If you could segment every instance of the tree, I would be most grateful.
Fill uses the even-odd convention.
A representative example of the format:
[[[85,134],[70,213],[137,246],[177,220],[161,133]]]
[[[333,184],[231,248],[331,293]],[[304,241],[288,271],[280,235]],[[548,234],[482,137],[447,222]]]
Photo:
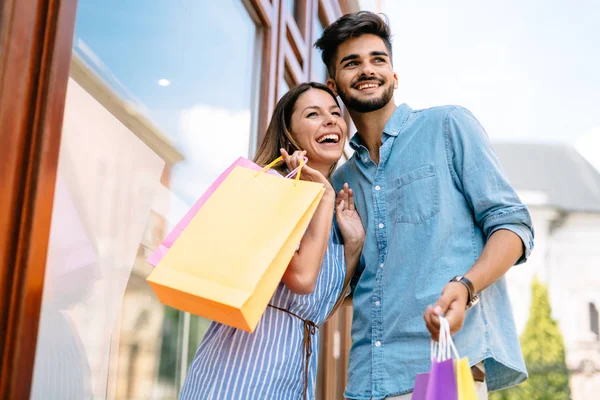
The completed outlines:
[[[516,387],[490,394],[491,400],[570,400],[569,376],[565,358],[565,350],[563,338],[557,323],[551,316],[551,307],[547,287],[539,282],[535,276],[532,285],[532,298],[529,318],[521,338],[522,350],[529,374],[529,380]]]

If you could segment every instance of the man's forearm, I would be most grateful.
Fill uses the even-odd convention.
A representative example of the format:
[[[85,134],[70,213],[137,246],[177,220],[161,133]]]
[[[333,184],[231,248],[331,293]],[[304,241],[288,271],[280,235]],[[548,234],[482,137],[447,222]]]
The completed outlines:
[[[512,231],[504,229],[500,229],[492,234],[485,246],[480,257],[472,267],[464,276],[472,282],[477,293],[482,291],[504,275],[519,259],[523,253],[524,249],[523,244],[520,237]]]

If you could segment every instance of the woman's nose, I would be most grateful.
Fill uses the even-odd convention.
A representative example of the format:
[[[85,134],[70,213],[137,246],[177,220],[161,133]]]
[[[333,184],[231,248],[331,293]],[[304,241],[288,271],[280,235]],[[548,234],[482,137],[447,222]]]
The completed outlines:
[[[335,117],[333,114],[329,114],[326,118],[325,121],[325,125],[327,126],[332,125],[336,125],[337,123],[336,115]]]

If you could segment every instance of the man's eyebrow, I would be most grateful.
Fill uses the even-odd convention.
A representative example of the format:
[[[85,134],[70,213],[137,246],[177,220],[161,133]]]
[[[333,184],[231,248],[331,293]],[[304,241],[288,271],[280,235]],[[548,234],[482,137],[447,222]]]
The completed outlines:
[[[357,54],[351,54],[341,59],[340,64],[341,64],[347,61],[352,60],[358,59],[361,57]],[[385,56],[389,58],[389,54],[387,52],[383,51],[372,51],[369,56]]]
[[[357,59],[360,58],[358,54],[351,54],[341,59],[340,64],[341,64],[349,60]]]
[[[374,51],[369,54],[372,56],[384,56],[389,57],[389,54],[387,52],[383,51]]]

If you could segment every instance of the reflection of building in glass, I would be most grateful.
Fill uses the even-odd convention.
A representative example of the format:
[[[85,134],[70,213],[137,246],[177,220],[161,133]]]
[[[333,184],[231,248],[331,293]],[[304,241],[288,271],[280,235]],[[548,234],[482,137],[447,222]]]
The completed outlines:
[[[144,280],[151,268],[145,261],[151,249],[155,248],[166,233],[169,208],[169,194],[168,190],[172,166],[183,159],[182,155],[171,145],[169,141],[145,116],[132,112],[131,103],[122,101],[103,81],[99,79],[82,60],[75,56],[71,68],[71,74],[85,90],[124,125],[151,147],[153,151],[162,156],[167,163],[162,175],[148,220],[130,275],[124,276],[127,286],[120,310],[120,321],[112,332],[110,357],[109,386],[107,397],[112,397],[110,391],[117,398],[151,398],[157,394],[160,399],[166,396],[175,397],[176,389],[173,372],[177,369],[177,350],[179,327],[177,321],[179,314],[173,310],[167,309],[153,296]],[[92,372],[96,377],[104,373],[98,369]],[[164,342],[163,335],[168,339]],[[104,367],[109,368],[108,362]]]
[[[59,170],[56,182],[53,218],[50,235],[51,243],[47,259],[44,304],[41,313],[37,346],[37,360],[34,370],[31,399],[74,399],[89,398],[92,394],[92,377],[87,353],[81,337],[84,332],[77,328],[70,311],[85,300],[90,291],[101,276],[96,244],[91,241],[87,231],[90,227],[77,203],[72,194],[73,187],[69,188],[63,176],[64,172]]]
[[[46,272],[46,282],[38,336],[38,347],[34,375],[33,398],[97,398],[112,397],[106,382],[111,371],[110,365],[117,354],[119,335],[114,329],[119,319],[126,286],[138,253],[139,244],[155,199],[166,159],[169,164],[180,160],[181,156],[158,131],[142,117],[131,114],[121,99],[93,73],[78,56],[73,57],[68,88]],[[164,217],[152,229],[164,231]],[[160,323],[162,307],[158,306],[158,318]]]
[[[70,80],[67,97],[56,188],[46,272],[46,284],[38,334],[38,348],[34,375],[33,398],[78,398],[106,396],[106,381],[109,369],[112,329],[118,319],[125,288],[148,216],[152,202],[165,162],[129,130],[74,80]],[[79,81],[98,94],[93,77],[87,80],[78,75]],[[83,65],[74,60],[73,73],[82,72]]]

